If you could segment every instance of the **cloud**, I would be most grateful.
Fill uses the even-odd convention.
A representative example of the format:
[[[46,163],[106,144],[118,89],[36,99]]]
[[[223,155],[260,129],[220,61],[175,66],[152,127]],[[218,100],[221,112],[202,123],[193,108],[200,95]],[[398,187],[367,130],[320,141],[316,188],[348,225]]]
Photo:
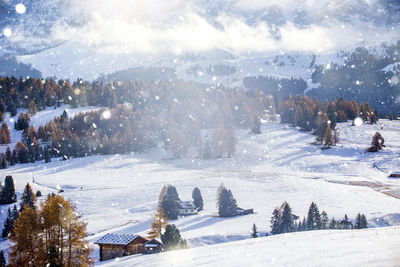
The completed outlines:
[[[344,10],[351,11],[354,7],[354,1],[344,1],[340,4],[333,4],[329,1],[322,1],[306,0],[302,1],[284,0],[261,1],[253,0],[233,0],[209,2],[210,1],[180,0],[165,1],[145,0],[132,1],[126,0],[113,1],[85,0],[83,5],[83,9],[88,20],[87,24],[82,27],[73,27],[67,28],[63,25],[53,28],[55,38],[69,40],[74,39],[97,50],[101,54],[105,53],[116,54],[137,52],[142,53],[148,53],[171,52],[177,54],[188,52],[201,52],[217,49],[222,49],[238,54],[252,52],[270,52],[279,50],[305,52],[329,52],[353,46],[362,42],[378,41],[375,34],[379,32],[387,32],[387,28],[359,21],[356,17],[349,17],[347,22],[335,16]],[[264,13],[268,13],[270,7],[279,8],[287,17],[284,24],[278,27],[274,25],[273,21],[266,21],[262,19]],[[300,6],[304,9],[302,14],[306,14],[311,17],[311,23],[307,25],[297,25],[291,15],[294,8],[298,10]],[[249,23],[249,16],[255,11],[261,17]],[[389,32],[386,37],[390,39],[394,34]],[[322,8],[326,8],[325,12],[321,13]],[[81,9],[82,5],[75,4]],[[366,5],[366,1],[359,1]]]
[[[25,0],[30,3],[25,14],[1,23],[0,27],[14,21],[12,25],[13,34],[10,38],[0,37],[0,50],[13,51],[17,54],[23,54],[63,44],[61,48],[30,57],[30,61],[42,66],[45,59],[51,66],[63,60],[62,65],[69,67],[64,73],[71,74],[77,64],[81,66],[88,66],[87,72],[93,72],[93,66],[106,72],[123,66],[117,64],[136,65],[141,63],[142,58],[160,58],[166,55],[177,55],[218,50],[224,50],[236,55],[247,55],[251,53],[266,53],[270,54],[283,52],[328,53],[365,44],[374,44],[399,38],[397,27],[400,23],[395,16],[390,17],[386,7],[381,4],[382,0],[345,0],[341,1],[317,0],[173,0],[166,1],[152,0],[116,0],[112,1],[96,0]],[[12,9],[14,1],[9,0],[7,6]],[[67,54],[69,60],[65,60]]]
[[[66,42],[79,43],[81,47],[87,46],[101,54],[113,54],[146,53],[153,54],[169,52],[175,54],[201,52],[217,49],[222,49],[237,54],[253,52],[271,52],[276,51],[325,53],[357,45],[362,41],[369,42],[384,41],[382,35],[377,38],[376,33],[385,33],[385,38],[392,39],[395,32],[385,25],[377,25],[365,20],[369,10],[376,6],[378,1],[368,0],[346,0],[338,2],[323,0],[272,0],[268,1],[254,0],[172,0],[168,1],[150,0],[118,0],[114,1],[92,0],[68,0],[58,7],[52,0],[43,1],[42,7],[36,2],[28,7],[26,16],[21,16],[22,25],[16,25],[13,36],[7,39],[8,47],[25,48],[40,48]],[[362,19],[352,11],[361,8],[366,13]],[[272,9],[275,15],[271,16]],[[280,21],[277,25],[276,20]]]

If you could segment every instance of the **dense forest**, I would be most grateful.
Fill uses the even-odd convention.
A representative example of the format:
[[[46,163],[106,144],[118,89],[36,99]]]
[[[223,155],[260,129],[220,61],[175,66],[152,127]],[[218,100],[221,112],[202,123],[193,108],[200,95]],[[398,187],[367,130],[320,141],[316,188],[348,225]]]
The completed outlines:
[[[219,88],[206,90],[184,82],[133,82],[118,82],[105,84],[97,82],[88,83],[78,80],[71,85],[68,81],[58,81],[29,78],[30,79],[0,78],[2,94],[0,110],[4,115],[7,111],[16,116],[16,108],[27,108],[29,113],[21,113],[15,122],[14,129],[23,131],[23,137],[14,150],[8,149],[7,153],[1,157],[4,165],[31,162],[44,159],[48,162],[51,157],[76,157],[94,154],[105,154],[135,152],[141,152],[152,147],[161,147],[170,150],[172,159],[182,157],[191,146],[197,147],[199,156],[204,158],[219,157],[230,157],[234,154],[236,145],[235,128],[249,128],[257,118],[263,116],[266,110],[274,113],[275,109],[273,98],[259,91],[248,93],[240,89],[230,90]],[[89,105],[107,107],[99,110],[77,115],[70,119],[67,113],[36,129],[29,125],[29,116],[46,107],[56,106],[69,103],[72,107]],[[3,122],[5,139],[7,139],[7,125]]]
[[[343,59],[343,63],[315,64],[315,56],[309,68],[314,68],[312,75],[312,81],[315,85],[313,90],[307,90],[307,82],[302,79],[296,79],[278,78],[263,76],[249,76],[244,79],[243,84],[246,89],[251,90],[261,89],[266,94],[276,95],[285,100],[290,95],[306,95],[312,98],[317,97],[319,101],[333,101],[335,98],[349,101],[354,100],[358,103],[365,102],[369,102],[379,113],[381,117],[394,117],[391,115],[400,115],[400,107],[399,103],[400,91],[400,66],[398,62],[400,61],[400,40],[397,43],[380,47],[373,50],[362,47],[359,47],[350,52],[342,52],[338,53],[339,58]]]
[[[362,47],[357,48],[352,52],[343,53],[344,64],[338,64],[332,63],[328,65],[317,65],[312,76],[313,83],[318,83],[319,87],[307,93],[311,97],[315,96],[324,101],[340,98],[347,100],[353,99],[357,102],[369,102],[382,115],[400,114],[399,95],[400,97],[400,84],[399,80],[400,74],[400,69],[395,65],[399,62],[400,52],[400,40],[396,44],[383,46],[382,51],[372,51]]]
[[[0,76],[20,76],[27,77],[27,76],[40,78],[41,76],[42,78],[42,73],[31,65],[30,64],[26,64],[16,61],[18,60],[14,57],[2,57],[4,58],[0,58]]]

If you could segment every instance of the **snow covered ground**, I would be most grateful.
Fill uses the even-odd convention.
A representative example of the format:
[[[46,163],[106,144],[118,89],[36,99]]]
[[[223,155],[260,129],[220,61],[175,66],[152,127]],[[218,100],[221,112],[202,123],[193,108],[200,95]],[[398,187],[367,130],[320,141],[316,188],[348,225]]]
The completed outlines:
[[[303,232],[264,237],[223,244],[213,245],[190,249],[143,256],[131,256],[108,261],[98,266],[111,266],[381,266],[400,266],[400,255],[398,251],[400,244],[400,227],[394,227],[388,228],[370,229],[347,231],[342,230]]]
[[[321,150],[313,144],[314,136],[283,124],[268,122],[262,126],[262,135],[251,135],[248,130],[237,130],[239,141],[235,157],[213,160],[203,160],[190,153],[184,159],[168,160],[168,152],[155,149],[142,154],[96,156],[60,161],[54,160],[49,164],[39,163],[18,165],[0,172],[0,178],[4,179],[5,175],[13,175],[17,190],[21,192],[25,184],[34,180],[33,189],[47,193],[56,192],[58,187],[66,190],[62,195],[74,202],[88,224],[91,243],[106,233],[113,232],[146,234],[156,208],[159,192],[164,184],[175,184],[182,200],[190,200],[194,186],[200,187],[204,201],[204,210],[197,215],[181,218],[171,222],[177,225],[190,247],[202,247],[206,245],[229,242],[234,246],[250,245],[250,241],[230,242],[248,238],[252,224],[256,222],[259,232],[269,232],[269,222],[273,208],[279,205],[284,201],[288,201],[296,215],[304,217],[312,200],[316,202],[321,210],[327,211],[329,217],[341,218],[346,214],[353,219],[358,212],[365,214],[371,226],[399,225],[400,221],[400,199],[394,196],[400,196],[400,179],[388,179],[389,173],[400,171],[399,155],[400,151],[400,121],[389,121],[383,120],[374,125],[351,126],[351,122],[339,124],[340,144],[328,150]],[[232,218],[216,218],[216,191],[221,182],[231,189],[241,208],[254,208],[255,214]],[[386,149],[377,153],[366,153],[365,149],[369,146],[373,135],[378,130],[385,139]],[[361,256],[364,250],[369,254],[364,241],[363,248],[358,250],[352,246],[348,254],[346,249],[327,255],[335,257],[342,253],[344,258],[349,259],[357,250],[355,263],[369,263]],[[298,249],[300,255],[319,257],[311,252],[317,245],[308,247],[293,241],[293,249]],[[340,247],[342,236],[349,238],[356,232],[351,231],[333,236],[332,247]],[[203,260],[195,258],[195,263],[206,264],[207,248],[195,248],[181,253],[206,253]],[[266,240],[266,249],[272,249],[273,240],[283,237],[272,237],[255,241],[255,245]],[[43,111],[35,115],[38,121],[44,121],[55,116]],[[229,245],[219,245],[221,255],[234,255],[227,250]],[[392,237],[383,238],[391,244],[397,242],[395,233]],[[98,248],[94,245],[94,256],[98,258]],[[305,233],[293,234],[301,239]],[[325,239],[329,241],[329,234],[323,233]],[[161,255],[156,261],[162,265]],[[376,261],[384,265],[391,265],[386,262]],[[70,109],[71,114],[80,109]],[[289,260],[283,264],[291,265]],[[3,213],[7,207],[1,207]],[[134,257],[139,262],[143,259]],[[273,256],[268,256],[269,263]]]

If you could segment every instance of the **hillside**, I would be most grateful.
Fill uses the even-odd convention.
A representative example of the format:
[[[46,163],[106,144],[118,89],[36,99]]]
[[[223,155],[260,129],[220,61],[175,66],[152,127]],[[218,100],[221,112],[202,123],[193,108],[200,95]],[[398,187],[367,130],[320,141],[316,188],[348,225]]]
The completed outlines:
[[[316,266],[398,266],[400,257],[396,249],[400,244],[400,227],[391,227],[390,228],[370,229],[351,231],[319,231],[271,236],[222,244],[206,246],[199,248],[169,252],[161,254],[141,256],[132,256],[108,261],[98,266],[201,266]]]
[[[190,216],[173,221],[181,231],[191,247],[195,247],[244,239],[248,238],[251,225],[255,222],[260,232],[269,232],[269,221],[273,208],[281,204],[285,200],[289,202],[295,214],[301,217],[306,216],[308,207],[312,201],[316,202],[321,210],[327,211],[329,217],[342,218],[346,213],[352,220],[359,211],[367,216],[370,226],[398,225],[399,221],[400,191],[400,179],[387,179],[389,174],[400,170],[398,133],[400,129],[400,121],[381,120],[375,125],[351,126],[351,122],[339,124],[340,144],[328,150],[321,150],[316,146],[311,144],[315,139],[309,132],[301,132],[294,128],[275,122],[265,122],[262,127],[262,135],[252,135],[246,130],[237,131],[239,142],[235,157],[212,160],[204,160],[197,158],[195,149],[191,149],[185,158],[177,160],[169,160],[169,152],[156,148],[141,154],[109,155],[105,156],[99,155],[65,161],[55,159],[50,163],[19,164],[2,172],[2,179],[6,175],[13,175],[17,191],[21,192],[26,182],[33,183],[33,190],[40,190],[45,194],[55,192],[61,188],[65,191],[62,195],[74,202],[82,216],[87,221],[91,242],[95,241],[104,234],[110,232],[137,233],[145,235],[150,226],[152,215],[156,208],[159,192],[164,184],[172,184],[176,186],[182,200],[190,200],[193,187],[198,186],[203,194],[205,210],[194,216]],[[215,217],[216,213],[215,203],[217,187],[222,182],[231,189],[241,208],[254,208],[255,214],[227,219]],[[365,153],[364,150],[369,146],[372,135],[379,130],[385,139],[386,148],[380,153]],[[41,123],[50,119],[49,110],[37,112],[32,121]],[[82,109],[69,109],[71,115]],[[94,245],[95,250],[93,255],[98,258],[98,248]],[[6,212],[6,207],[2,207],[2,212]]]

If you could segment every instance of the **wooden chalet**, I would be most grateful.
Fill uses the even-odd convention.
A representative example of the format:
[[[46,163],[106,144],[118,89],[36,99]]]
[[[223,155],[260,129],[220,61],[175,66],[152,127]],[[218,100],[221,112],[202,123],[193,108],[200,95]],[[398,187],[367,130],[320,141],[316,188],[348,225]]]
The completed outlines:
[[[254,213],[253,209],[243,209],[238,207],[237,210],[237,215],[240,216],[245,215],[252,214]]]
[[[197,209],[193,202],[191,201],[179,201],[178,203],[179,215],[192,215],[197,214]]]
[[[107,234],[102,237],[94,243],[100,246],[100,261],[108,260],[114,258],[126,256],[136,254],[141,254],[143,251],[143,245],[149,240],[145,238],[138,235],[126,234]]]
[[[159,253],[163,251],[164,249],[164,247],[162,243],[155,239],[153,239],[151,240],[146,242],[143,246],[143,254],[148,254]]]

